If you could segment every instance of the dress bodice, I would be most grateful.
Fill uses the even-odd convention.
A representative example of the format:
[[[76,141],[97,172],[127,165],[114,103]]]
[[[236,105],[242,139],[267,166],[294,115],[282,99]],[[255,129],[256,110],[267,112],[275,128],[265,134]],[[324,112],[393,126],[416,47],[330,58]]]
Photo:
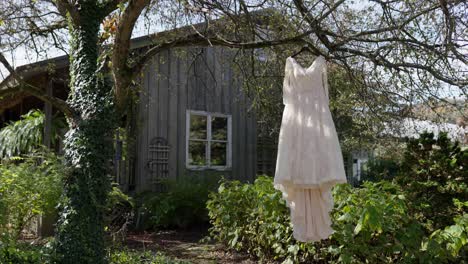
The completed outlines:
[[[328,88],[326,72],[326,61],[323,56],[319,56],[315,60],[308,68],[302,67],[294,58],[290,57],[287,58],[285,68],[285,76],[283,86],[283,100],[284,104],[294,104],[300,101],[309,101],[313,99],[324,100],[328,103]]]

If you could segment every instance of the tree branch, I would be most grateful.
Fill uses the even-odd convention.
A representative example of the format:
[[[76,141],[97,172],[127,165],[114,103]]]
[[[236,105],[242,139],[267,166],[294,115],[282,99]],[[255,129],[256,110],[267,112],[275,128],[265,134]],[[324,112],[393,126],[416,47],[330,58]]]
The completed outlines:
[[[111,59],[112,65],[112,72],[114,80],[115,96],[117,108],[122,108],[125,103],[126,94],[126,90],[131,81],[129,77],[131,76],[128,65],[128,61],[130,48],[130,41],[133,29],[136,21],[145,7],[149,4],[151,0],[130,0],[119,21],[114,41],[114,45]]]
[[[129,1],[127,0],[109,0],[105,2],[104,2],[102,6],[102,10],[103,16],[104,17],[111,13],[118,8],[119,5],[125,3]]]
[[[55,4],[58,10],[62,15],[63,17],[67,17],[67,14],[69,14],[74,24],[78,24],[79,22],[79,12],[77,12],[76,8],[69,2],[66,0],[54,0],[54,4]]]
[[[178,47],[201,46],[219,46],[242,49],[248,49],[263,48],[289,44],[294,44],[307,43],[303,40],[306,35],[312,34],[310,30],[296,36],[282,39],[246,42],[234,41],[225,39],[218,35],[211,37],[201,35],[197,33],[190,34],[184,37],[169,41],[154,45],[145,52],[136,62],[129,66],[129,70],[132,74],[132,81],[152,57],[157,54],[165,50]]]

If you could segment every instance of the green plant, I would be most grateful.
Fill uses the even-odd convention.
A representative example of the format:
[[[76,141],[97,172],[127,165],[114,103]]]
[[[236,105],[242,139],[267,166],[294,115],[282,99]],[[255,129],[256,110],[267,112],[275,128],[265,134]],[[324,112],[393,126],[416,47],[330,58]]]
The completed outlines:
[[[212,227],[210,229],[210,237],[225,243],[229,247],[238,250],[244,250],[261,259],[287,259],[291,261],[297,261],[302,260],[315,252],[315,247],[311,244],[301,243],[294,240],[292,236],[292,227],[289,220],[289,212],[284,201],[281,197],[281,193],[274,189],[271,178],[264,176],[259,176],[253,184],[243,184],[238,181],[230,181],[222,180],[217,192],[211,193],[207,206]]]
[[[330,249],[331,253],[338,257],[338,262],[349,263],[359,263],[363,262],[376,263],[382,263],[395,262],[414,258],[419,249],[420,242],[424,235],[422,227],[408,215],[409,208],[406,194],[398,185],[384,181],[375,183],[366,181],[361,188],[353,188],[345,184],[336,186],[333,192],[335,207],[333,211],[333,228],[335,232],[332,237],[337,242]]]
[[[187,264],[190,262],[175,260],[167,257],[160,253],[156,253],[149,251],[144,251],[142,252],[133,250],[125,249],[121,249],[119,250],[112,250],[109,255],[109,260],[110,264],[132,264],[136,263],[147,264]]]
[[[105,229],[111,237],[114,243],[125,238],[129,226],[133,220],[135,205],[133,198],[122,192],[122,190],[116,185],[112,187],[112,188],[108,195],[106,210],[105,215]]]
[[[5,264],[39,264],[46,263],[47,259],[47,248],[43,248],[39,246],[29,245],[25,243],[18,244],[16,243],[5,243],[4,241],[0,243],[0,263]]]
[[[396,175],[401,165],[396,161],[392,159],[380,158],[371,158],[367,163],[367,169],[362,177],[364,179],[369,181],[392,180]]]
[[[292,236],[292,227],[289,220],[289,212],[279,192],[273,188],[272,178],[261,176],[252,184],[243,184],[237,181],[229,181],[223,180],[217,192],[211,193],[207,206],[212,226],[210,230],[210,237],[225,244],[229,248],[246,251],[262,260],[272,259],[286,262],[356,263],[448,263],[466,259],[467,216],[460,207],[466,203],[458,201],[456,207],[459,213],[453,223],[428,235],[420,221],[411,214],[414,205],[407,192],[399,185],[388,181],[374,182],[365,182],[361,188],[354,188],[347,184],[337,185],[333,191],[335,206],[331,214],[335,232],[329,239],[313,243],[296,242]]]
[[[184,177],[173,181],[169,180],[162,183],[165,191],[159,192],[147,192],[140,195],[138,209],[140,218],[145,219],[141,227],[145,229],[172,228],[186,228],[192,226],[206,223],[208,220],[208,214],[205,205],[208,198],[208,194],[210,190],[214,189],[215,182],[207,180],[205,181],[195,178]]]
[[[62,180],[66,170],[61,159],[52,153],[44,152],[37,152],[21,158],[17,158],[13,161],[0,163],[0,232],[7,234],[10,238],[14,240],[18,238],[22,230],[30,223],[33,218],[42,214],[48,214],[53,213],[58,203],[62,190]]]
[[[408,139],[403,162],[398,176],[396,180],[409,194],[409,198],[414,205],[414,212],[415,217],[425,224],[428,232],[432,232],[451,224],[454,217],[459,214],[456,208],[453,204],[453,199],[457,199],[463,201],[468,201],[468,149],[462,150],[457,142],[451,142],[445,133],[441,133],[438,138],[435,138],[433,133],[423,133],[416,139]]]
[[[421,249],[425,254],[423,255],[422,262],[427,263],[431,260],[436,259],[441,262],[452,262],[454,263],[461,259],[468,260],[468,214],[464,214],[454,218],[454,224],[435,231],[426,239],[422,243]]]
[[[7,158],[27,153],[29,153],[38,148],[42,145],[44,124],[45,116],[43,112],[39,110],[31,110],[26,114],[21,116],[20,120],[13,122],[11,122],[6,126],[0,129],[0,159]],[[65,127],[64,119],[61,117],[54,117],[52,124],[52,140],[59,140],[60,130]]]
[[[37,264],[56,263],[51,260],[51,248],[49,243],[43,244],[15,243],[6,243],[0,242],[0,264]],[[112,248],[107,251],[107,260],[109,264],[137,264],[135,263],[144,264],[187,264],[190,262],[175,260],[166,256],[161,253],[157,253],[150,251],[140,251],[123,248]]]

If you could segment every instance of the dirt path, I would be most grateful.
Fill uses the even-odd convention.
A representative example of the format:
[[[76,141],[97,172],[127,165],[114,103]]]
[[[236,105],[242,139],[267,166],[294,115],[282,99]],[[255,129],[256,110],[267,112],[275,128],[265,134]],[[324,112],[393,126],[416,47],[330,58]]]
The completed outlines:
[[[129,234],[127,237],[127,247],[140,250],[151,250],[163,252],[165,255],[194,263],[225,263],[248,264],[253,264],[258,262],[252,260],[246,255],[226,250],[223,246],[217,244],[201,243],[200,240],[206,235],[200,231],[163,231],[156,233],[139,233]]]

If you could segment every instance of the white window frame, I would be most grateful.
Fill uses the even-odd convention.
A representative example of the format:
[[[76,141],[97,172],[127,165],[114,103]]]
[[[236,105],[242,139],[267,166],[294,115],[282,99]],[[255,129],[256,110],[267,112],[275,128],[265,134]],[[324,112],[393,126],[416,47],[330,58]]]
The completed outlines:
[[[209,169],[220,170],[226,170],[231,168],[232,164],[232,116],[226,114],[192,110],[187,110],[186,113],[186,166],[188,169],[197,170]],[[189,152],[191,115],[205,116],[207,120],[207,125],[206,129],[207,133],[205,155],[205,159],[207,164],[202,166],[189,164]],[[227,153],[226,154],[226,166],[211,166],[211,142],[226,142]],[[224,140],[212,140],[212,130],[211,121],[212,117],[220,117],[227,118],[227,142]]]

